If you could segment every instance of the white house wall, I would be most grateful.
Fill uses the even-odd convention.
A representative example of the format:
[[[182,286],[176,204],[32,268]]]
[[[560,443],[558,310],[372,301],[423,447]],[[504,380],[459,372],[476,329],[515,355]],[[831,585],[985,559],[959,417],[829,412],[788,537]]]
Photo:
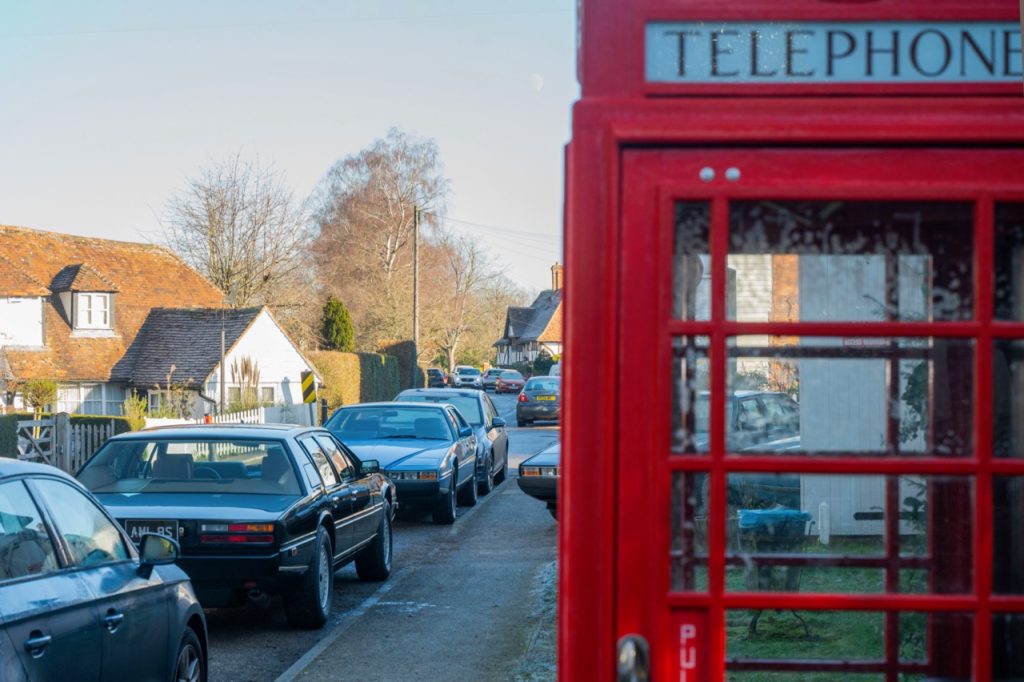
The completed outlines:
[[[231,367],[237,362],[240,366],[242,358],[251,358],[258,366],[261,386],[273,385],[275,389],[275,403],[292,404],[302,403],[301,373],[312,369],[301,356],[289,339],[264,309],[253,324],[228,353],[226,364],[226,386],[238,386],[231,379]],[[219,399],[220,366],[218,364],[207,383],[207,395],[215,400]]]
[[[43,328],[43,299],[36,297],[25,298],[7,297],[0,297],[0,346],[42,347],[44,343]]]

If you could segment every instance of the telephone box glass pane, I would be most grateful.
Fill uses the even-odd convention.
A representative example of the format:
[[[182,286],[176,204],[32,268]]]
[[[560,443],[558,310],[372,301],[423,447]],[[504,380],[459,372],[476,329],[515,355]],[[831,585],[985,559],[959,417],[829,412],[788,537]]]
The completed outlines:
[[[889,476],[875,475],[777,473],[729,473],[727,479],[726,514],[726,590],[739,592],[888,593],[923,593],[964,594],[972,591],[972,549],[973,485],[970,478],[910,475]],[[694,518],[704,518],[708,491],[696,474]]]
[[[1004,340],[994,342],[992,362],[993,366],[993,450],[996,457],[1024,457],[1024,340]]]
[[[973,206],[969,203],[937,202],[825,201],[788,201],[756,200],[730,203],[730,252],[728,258],[728,318],[750,322],[845,321],[942,321],[970,319],[973,315]]]
[[[972,340],[936,338],[807,337],[745,336],[732,338],[728,348],[727,445],[732,454],[820,454],[833,453],[879,455],[965,457],[972,454],[973,359],[975,346]]]
[[[997,613],[992,615],[992,664],[993,680],[1000,681],[1015,681],[1024,679],[1024,614],[1016,613]]]
[[[679,337],[673,340],[672,429],[670,446],[674,452],[686,454],[703,453],[707,452],[709,411],[707,395],[709,376],[708,337],[697,336],[693,337]]]
[[[1024,594],[1024,476],[1003,476],[993,478],[993,560],[992,591],[997,594]]]
[[[1020,321],[1024,319],[1024,203],[997,203],[995,207],[995,243],[996,247],[994,255],[995,287],[995,297],[994,312],[996,319]]]
[[[706,480],[706,474],[700,473],[692,474],[680,473],[673,476],[671,494],[672,514],[670,526],[671,530],[670,567],[672,590],[677,591],[703,591],[707,589],[707,507],[698,507],[702,495],[701,488]]]
[[[675,224],[673,310],[674,317],[683,320],[709,320],[710,316],[710,213],[709,202],[677,202],[675,212]]]
[[[835,680],[884,680],[887,663],[904,680],[970,680],[972,658],[973,614],[938,612],[815,611],[733,610],[726,613],[726,647],[728,680],[746,681],[779,680],[810,680],[823,682]]]

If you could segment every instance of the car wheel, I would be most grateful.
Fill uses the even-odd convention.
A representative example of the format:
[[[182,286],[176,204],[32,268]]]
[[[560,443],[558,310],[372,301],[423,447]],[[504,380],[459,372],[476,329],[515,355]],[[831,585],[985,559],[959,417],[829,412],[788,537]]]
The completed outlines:
[[[478,487],[476,481],[475,471],[472,477],[468,480],[458,492],[458,504],[462,506],[471,507],[477,503],[478,497]]]
[[[500,484],[506,480],[508,472],[508,454],[506,449],[504,458],[504,462],[502,467],[494,477],[495,485]]]
[[[172,679],[176,682],[206,682],[207,676],[206,663],[202,647],[197,635],[190,627],[186,627],[183,634],[175,661],[174,673]]]
[[[494,489],[496,477],[493,471],[491,458],[487,458],[485,465],[485,480],[479,483],[479,494],[487,495]]]
[[[392,522],[389,501],[383,500],[382,517],[379,525],[376,538],[357,557],[355,562],[357,574],[361,580],[377,582],[385,580],[390,576],[392,565]]]
[[[439,524],[450,524],[454,523],[456,516],[455,476],[457,472],[453,470],[450,480],[449,490],[445,493],[437,503],[433,511],[433,522]]]
[[[323,627],[329,617],[333,595],[333,577],[331,547],[325,530],[322,525],[317,531],[314,555],[299,587],[286,596],[284,603],[288,622],[293,627],[305,629],[317,629]]]

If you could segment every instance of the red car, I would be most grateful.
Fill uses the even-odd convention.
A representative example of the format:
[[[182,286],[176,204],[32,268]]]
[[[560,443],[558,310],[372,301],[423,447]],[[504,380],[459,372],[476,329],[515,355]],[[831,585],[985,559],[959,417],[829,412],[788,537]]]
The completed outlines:
[[[495,393],[501,393],[512,392],[519,393],[525,384],[525,380],[520,372],[513,370],[504,370],[498,376],[495,382]]]

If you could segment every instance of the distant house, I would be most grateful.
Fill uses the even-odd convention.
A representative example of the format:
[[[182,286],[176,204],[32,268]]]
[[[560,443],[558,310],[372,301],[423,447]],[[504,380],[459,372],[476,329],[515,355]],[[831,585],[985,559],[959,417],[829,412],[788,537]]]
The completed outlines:
[[[502,366],[523,362],[533,362],[542,352],[552,356],[560,355],[562,351],[562,310],[564,270],[562,264],[556,263],[552,266],[552,288],[541,292],[529,307],[508,307],[503,337],[494,344],[497,349],[497,365]]]
[[[147,396],[155,408],[166,394],[168,380],[189,393],[190,408],[195,416],[218,411],[220,389],[221,328],[224,332],[226,402],[241,400],[244,385],[263,403],[301,403],[300,372],[313,369],[265,308],[223,309],[224,294],[164,247],[75,236],[0,225],[0,406],[24,408],[17,386],[27,379],[53,379],[60,385],[56,411],[117,416],[131,390]],[[253,366],[259,370],[259,382],[252,386]],[[241,368],[244,363],[251,367],[243,381]]]

